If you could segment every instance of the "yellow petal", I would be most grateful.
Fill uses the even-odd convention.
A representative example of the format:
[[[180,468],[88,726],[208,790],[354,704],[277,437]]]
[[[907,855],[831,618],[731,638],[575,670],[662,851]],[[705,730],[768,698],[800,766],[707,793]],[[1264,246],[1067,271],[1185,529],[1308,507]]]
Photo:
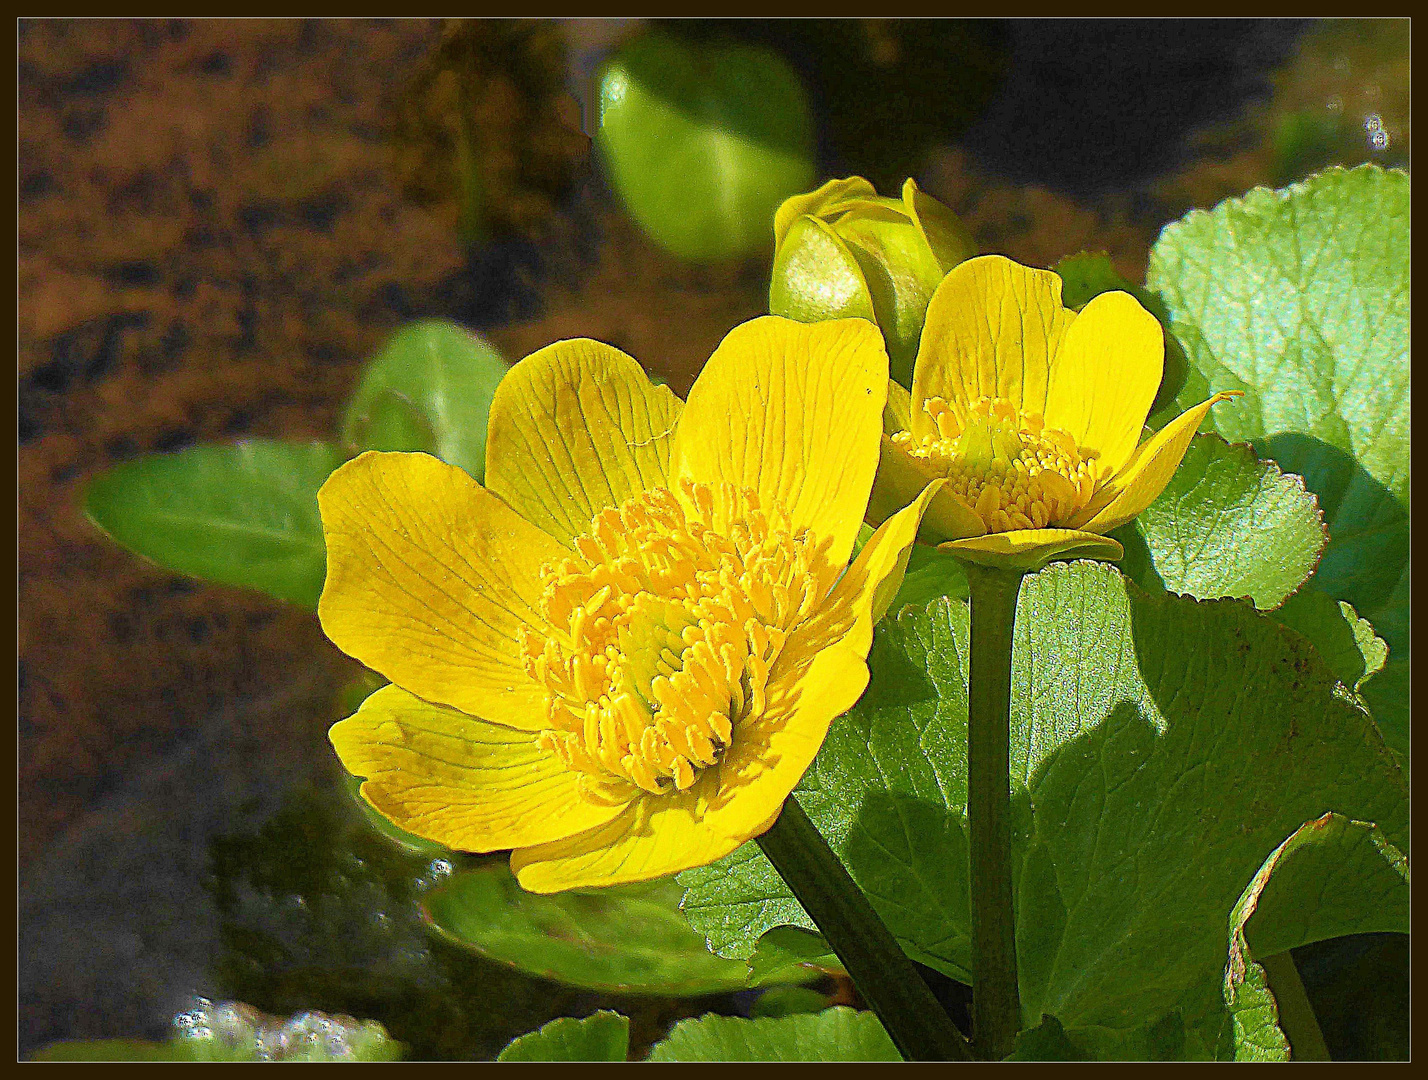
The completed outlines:
[[[888,361],[881,334],[873,324],[860,319],[803,324],[770,315],[739,325],[726,336],[693,386],[676,434],[675,467],[680,477],[707,484],[726,482],[756,491],[763,507],[777,507],[789,515],[795,529],[808,528],[820,539],[832,537],[831,559],[845,563],[866,509],[878,458],[881,422],[888,386]]]
[[[927,484],[912,503],[890,517],[874,533],[827,598],[817,614],[792,630],[770,676],[776,681],[802,677],[802,673],[813,660],[835,644],[864,658],[871,644],[873,625],[882,617],[902,583],[906,566],[924,514],[946,482],[939,479]]]
[[[498,723],[532,730],[545,726],[544,692],[526,676],[521,660],[517,634],[523,626],[544,637],[551,630],[539,611],[541,585],[536,574],[542,562],[567,555],[567,551],[460,470],[424,454],[369,452],[342,466],[327,479],[318,496],[327,550],[327,575],[318,610],[324,632],[339,648],[413,694]]]
[[[614,347],[588,339],[573,339],[549,345],[516,364],[499,383],[490,410],[485,484],[531,522],[565,544],[586,531],[596,512],[619,504],[650,487],[667,486],[669,458],[681,403],[667,388],[653,385],[633,358]]]
[[[922,404],[930,397],[947,399],[959,421],[965,420],[965,405],[982,396],[1006,398],[1027,412],[1044,413],[1051,362],[1075,316],[1061,304],[1061,279],[1053,272],[1030,269],[1002,256],[982,256],[960,263],[947,274],[929,302],[915,369],[912,394],[914,433],[920,439],[934,430]]]
[[[365,779],[360,793],[377,810],[402,829],[462,851],[484,852],[559,840],[599,825],[617,815],[623,807],[593,804],[580,798],[577,776],[550,753],[541,749],[531,734],[496,725],[424,701],[390,684],[370,695],[356,714],[332,726],[329,737],[346,770]]]
[[[865,519],[871,523],[879,524],[914,500],[935,477],[919,459],[909,454],[884,434],[880,444],[880,460]],[[934,543],[962,537],[979,535],[986,530],[982,519],[947,486],[937,491],[922,520],[922,535],[925,542]]]
[[[864,659],[847,649],[836,647],[824,651],[799,682],[770,685],[767,708],[762,721],[740,726],[722,764],[706,772],[688,792],[641,797],[610,823],[561,841],[513,851],[511,865],[524,889],[540,893],[645,880],[713,862],[771,826],[782,804],[812,762],[834,718],[852,706],[865,688],[868,675]]]
[[[1132,455],[1163,375],[1164,336],[1158,320],[1126,292],[1107,292],[1092,298],[1070,326],[1053,361],[1044,417],[1047,426],[1067,431],[1080,446],[1099,451],[1108,475],[1119,470]]]
[[[876,190],[870,182],[863,178],[855,177],[830,180],[813,192],[793,196],[785,200],[776,212],[774,226],[776,247],[782,245],[794,221],[805,215],[813,215],[837,212],[846,204],[865,197],[876,197]]]
[[[1089,532],[1066,529],[1035,529],[993,533],[943,544],[939,547],[964,560],[981,565],[1034,572],[1053,560],[1081,558],[1117,561],[1123,556],[1122,546],[1114,539]]]
[[[1098,491],[1091,502],[1078,516],[1078,527],[1097,532],[1107,532],[1132,519],[1149,506],[1162,492],[1179,466],[1200,424],[1214,404],[1242,395],[1240,391],[1224,391],[1184,412],[1136,449],[1123,469]]]

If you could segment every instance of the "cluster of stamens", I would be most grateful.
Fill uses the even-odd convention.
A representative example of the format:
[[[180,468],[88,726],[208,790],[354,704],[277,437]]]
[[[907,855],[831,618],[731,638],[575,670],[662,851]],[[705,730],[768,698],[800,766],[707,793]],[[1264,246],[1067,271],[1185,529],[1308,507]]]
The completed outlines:
[[[934,397],[924,403],[935,429],[919,440],[906,430],[892,436],[893,443],[928,463],[937,475],[948,477],[952,492],[977,513],[988,533],[1053,527],[1063,523],[1089,502],[1101,477],[1097,451],[1081,448],[1066,431],[1046,427],[1040,414],[1023,412],[1008,399],[981,397],[970,403],[960,421],[948,401]]]
[[[780,513],[760,506],[754,491],[685,482],[679,493],[655,488],[596,516],[589,533],[574,540],[576,555],[549,563],[541,569],[543,613],[555,631],[547,638],[523,631],[521,643],[526,672],[546,689],[548,727],[538,739],[581,777],[582,792],[592,799],[623,800],[633,794],[630,785],[654,794],[691,788],[702,770],[718,764],[744,723],[764,713],[768,678],[791,629],[815,610],[835,583],[838,570],[828,562],[828,542],[791,529]]]

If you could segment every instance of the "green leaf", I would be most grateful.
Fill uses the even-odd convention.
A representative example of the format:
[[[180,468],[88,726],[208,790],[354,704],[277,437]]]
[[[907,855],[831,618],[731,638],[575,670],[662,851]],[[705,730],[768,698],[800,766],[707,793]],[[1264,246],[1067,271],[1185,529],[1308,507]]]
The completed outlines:
[[[325,548],[316,498],[317,490],[344,458],[337,448],[321,442],[301,443],[255,440],[232,445],[199,445],[178,452],[141,457],[97,476],[87,490],[83,506],[88,518],[118,543],[164,567],[210,581],[254,588],[283,600],[315,607],[325,579]]]
[[[830,972],[843,972],[843,966],[821,935],[796,926],[776,926],[762,935],[748,961],[750,985],[783,981],[803,981],[807,976],[809,968]]]
[[[1014,842],[1021,994],[1028,1024],[1052,1014],[1070,1031],[1102,1028],[1122,1032],[1152,1025],[1177,1008],[1182,1011],[1190,1056],[1229,1052],[1228,1017],[1220,995],[1226,914],[1265,856],[1300,823],[1329,809],[1379,823],[1394,844],[1407,833],[1407,790],[1397,765],[1368,716],[1306,641],[1238,600],[1200,601],[1168,594],[1144,596],[1111,567],[1084,562],[1054,565],[1026,579],[1019,602],[1013,672],[1012,741]],[[965,805],[967,607],[948,598],[881,623],[870,654],[871,682],[861,702],[834,726],[799,791],[801,802],[912,957],[966,982],[970,962]],[[719,863],[682,874],[687,915],[721,955],[749,956],[759,936],[774,925],[812,925],[754,844],[747,844]]]
[[[627,1058],[629,1039],[629,1019],[612,1011],[601,1010],[585,1018],[560,1018],[550,1021],[538,1030],[516,1038],[497,1057],[498,1062],[623,1062]]]
[[[368,364],[343,414],[342,441],[356,450],[423,450],[465,470],[479,481],[484,478],[487,417],[495,389],[508,367],[498,351],[480,336],[451,322],[424,319],[400,329]]]
[[[557,982],[593,990],[688,997],[749,987],[747,963],[715,956],[689,926],[678,906],[682,890],[671,878],[643,884],[542,895],[523,891],[505,864],[494,864],[455,874],[425,894],[422,905],[427,920],[448,939],[496,961]],[[804,967],[764,981],[807,982],[818,976],[816,971]]]
[[[1392,649],[1407,651],[1407,589],[1397,589],[1407,572],[1410,469],[1409,257],[1411,180],[1404,172],[1367,165],[1350,170],[1335,168],[1279,191],[1259,189],[1166,227],[1151,253],[1147,282],[1166,303],[1172,332],[1186,348],[1192,367],[1178,402],[1186,407],[1221,389],[1243,389],[1245,397],[1211,411],[1210,424],[1229,439],[1250,441],[1287,471],[1300,473],[1320,500],[1331,535],[1315,584],[1372,621]]]
[[[656,1062],[785,1061],[789,1062],[870,1061],[902,1061],[901,1057],[875,1014],[838,1006],[819,1013],[749,1019],[710,1015],[678,1022],[665,1039],[654,1046],[649,1060]]]
[[[1311,641],[1339,680],[1352,690],[1361,691],[1364,684],[1384,668],[1387,656],[1387,647],[1367,620],[1359,618],[1350,604],[1331,599],[1327,594],[1312,589],[1301,591],[1284,603],[1275,613],[1276,621],[1302,634]]]
[[[166,1042],[156,1042],[137,1040],[114,1039],[86,1041],[67,1041],[50,1044],[31,1056],[29,1060],[44,1062],[76,1061],[91,1062],[191,1061],[255,1061],[251,1052],[235,1053],[230,1056],[205,1056],[200,1048],[190,1044],[192,1040],[174,1040]]]
[[[829,1006],[829,995],[810,988],[797,986],[771,987],[760,994],[749,1010],[751,1017],[779,1017],[820,1012]]]
[[[1290,1046],[1279,1026],[1276,1000],[1259,961],[1286,951],[1292,947],[1349,934],[1382,931],[1407,931],[1409,924],[1409,873],[1407,860],[1375,825],[1328,813],[1299,827],[1267,858],[1243,892],[1231,913],[1228,957],[1223,986],[1224,1000],[1233,1020],[1234,1052],[1237,1060],[1289,1060]]]
[[[1184,1059],[1185,1029],[1179,1010],[1173,1010],[1164,1016],[1141,1027],[1125,1030],[1102,1028],[1083,1028],[1067,1031],[1054,1016],[1046,1015],[1036,1027],[1025,1029],[1018,1034],[1014,1050],[1008,1061],[1088,1061],[1105,1060],[1172,1061]]]
[[[774,51],[747,45],[693,45],[650,31],[624,45],[605,69],[600,83],[600,123],[597,141],[611,183],[633,218],[656,242],[682,258],[704,261],[743,256],[773,244],[773,215],[784,199],[810,188],[814,179],[813,126],[806,96],[796,74]]]
[[[1261,610],[1275,608],[1310,577],[1328,539],[1314,496],[1306,491],[1302,477],[1284,474],[1273,462],[1260,462],[1248,445],[1230,445],[1216,435],[1195,436],[1177,472],[1157,500],[1118,534],[1128,552],[1122,569],[1144,589],[1162,588],[1203,599],[1249,597]]]

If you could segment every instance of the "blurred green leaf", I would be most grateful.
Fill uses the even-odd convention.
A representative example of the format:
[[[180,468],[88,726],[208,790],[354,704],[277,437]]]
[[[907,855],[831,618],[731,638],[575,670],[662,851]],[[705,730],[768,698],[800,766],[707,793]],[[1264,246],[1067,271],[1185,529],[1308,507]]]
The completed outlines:
[[[661,32],[646,32],[622,47],[603,71],[600,88],[600,121],[597,143],[612,185],[633,218],[656,242],[682,258],[703,261],[740,257],[773,243],[773,215],[784,199],[810,187],[814,179],[813,127],[806,95],[795,72],[774,52],[756,46],[687,44]]]
[[[497,350],[480,336],[451,322],[424,319],[400,329],[368,364],[345,410],[342,427],[342,441],[355,450],[422,450],[464,470],[478,480],[484,479],[487,416],[495,390],[508,366]]]
[[[550,1021],[538,1030],[516,1038],[497,1057],[498,1062],[624,1062],[628,1054],[629,1019],[617,1013],[603,1010],[582,1019],[563,1017]]]
[[[690,928],[678,906],[683,890],[670,878],[642,884],[542,895],[524,891],[504,863],[457,873],[425,894],[422,907],[431,925],[447,939],[527,973],[586,989],[685,997],[748,988],[750,971],[744,961],[721,958],[708,951],[703,937]],[[779,972],[773,982],[807,982],[817,977],[817,971],[803,968]]]
[[[748,1019],[710,1015],[678,1022],[665,1039],[654,1046],[649,1060],[655,1062],[685,1062],[770,1061],[795,1062],[870,1061],[899,1061],[903,1060],[875,1014],[838,1006],[818,1013]]]
[[[338,448],[328,444],[254,440],[234,445],[199,445],[175,453],[145,456],[96,476],[87,490],[83,507],[88,517],[118,543],[164,567],[210,581],[254,588],[286,601],[315,607],[325,579],[325,548],[316,498],[319,487],[344,459]]]

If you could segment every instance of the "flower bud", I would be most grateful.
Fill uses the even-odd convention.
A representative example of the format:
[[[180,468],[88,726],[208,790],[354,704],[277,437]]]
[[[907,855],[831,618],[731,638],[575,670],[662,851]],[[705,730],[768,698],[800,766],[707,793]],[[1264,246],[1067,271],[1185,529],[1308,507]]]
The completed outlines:
[[[805,322],[854,317],[872,320],[882,331],[889,351],[891,378],[909,387],[928,301],[949,269],[975,254],[969,233],[947,207],[919,191],[912,178],[904,183],[901,200],[878,196],[872,184],[860,177],[829,181],[814,192],[791,197],[782,204],[775,217],[775,253],[770,294],[770,313]]]

